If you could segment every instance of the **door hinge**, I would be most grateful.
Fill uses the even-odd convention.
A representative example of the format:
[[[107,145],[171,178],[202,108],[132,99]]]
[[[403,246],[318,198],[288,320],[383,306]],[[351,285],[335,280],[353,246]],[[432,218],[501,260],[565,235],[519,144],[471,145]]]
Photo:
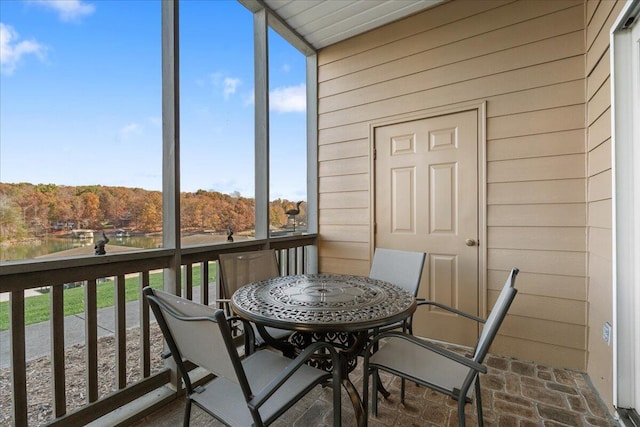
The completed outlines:
[[[373,160],[377,160],[377,150],[375,147],[373,150]]]

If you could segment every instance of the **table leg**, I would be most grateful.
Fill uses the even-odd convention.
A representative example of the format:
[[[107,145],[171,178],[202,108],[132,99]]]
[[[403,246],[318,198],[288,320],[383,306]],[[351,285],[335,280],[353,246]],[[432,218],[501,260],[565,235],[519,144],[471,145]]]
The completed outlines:
[[[366,419],[367,415],[364,411],[362,400],[357,390],[347,375],[346,377],[342,379],[342,384],[350,399],[353,406],[358,427],[364,427],[366,424]]]
[[[275,339],[268,333],[263,325],[256,324],[256,328],[266,343],[268,345],[281,351],[284,356],[292,359],[296,357],[296,347],[286,340],[279,340]]]

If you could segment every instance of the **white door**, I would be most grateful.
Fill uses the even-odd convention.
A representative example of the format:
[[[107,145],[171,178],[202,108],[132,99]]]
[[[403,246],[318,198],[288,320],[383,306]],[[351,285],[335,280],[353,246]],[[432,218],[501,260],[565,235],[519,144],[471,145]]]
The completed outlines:
[[[383,126],[375,128],[375,247],[382,247],[427,252],[427,258],[418,296],[445,304],[473,314],[478,314],[478,158],[478,116],[476,110],[457,113]],[[414,318],[414,331],[415,335],[472,346],[477,338],[477,324],[436,308],[421,308]]]

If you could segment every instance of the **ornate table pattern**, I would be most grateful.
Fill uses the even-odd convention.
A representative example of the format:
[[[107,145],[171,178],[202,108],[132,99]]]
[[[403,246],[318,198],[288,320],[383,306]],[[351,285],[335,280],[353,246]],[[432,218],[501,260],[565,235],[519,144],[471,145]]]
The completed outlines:
[[[248,284],[235,292],[231,298],[234,312],[247,320],[255,322],[262,334],[265,326],[295,331],[289,342],[298,349],[306,347],[310,342],[318,340],[329,341],[338,349],[342,364],[343,384],[351,398],[358,420],[362,425],[364,415],[360,396],[348,377],[348,373],[355,368],[358,354],[365,348],[369,330],[403,321],[416,310],[415,297],[403,289],[386,282],[361,276],[326,274],[312,274],[308,275],[284,276]],[[323,369],[331,369],[329,358],[319,357],[313,364]]]
[[[414,296],[408,292],[387,282],[359,276],[327,274],[286,276],[257,282],[243,287],[234,293],[232,301],[235,312],[250,320],[270,326],[307,332],[345,331],[350,332],[382,326],[402,320],[410,314],[409,310],[415,306]]]

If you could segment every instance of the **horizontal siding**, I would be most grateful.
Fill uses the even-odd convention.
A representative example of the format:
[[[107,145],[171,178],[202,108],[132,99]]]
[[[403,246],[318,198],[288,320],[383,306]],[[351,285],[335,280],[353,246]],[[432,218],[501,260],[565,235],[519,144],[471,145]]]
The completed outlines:
[[[365,276],[369,274],[370,265],[369,261],[349,259],[342,256],[338,257],[330,257],[324,256],[319,259],[319,271],[324,272],[331,272],[337,274],[352,274]],[[319,249],[322,253],[324,246],[321,242],[319,245]]]
[[[491,183],[487,185],[487,199],[489,205],[498,204],[519,204],[552,203],[585,203],[585,179],[563,179],[565,180],[548,181],[515,182],[501,183]]]
[[[359,139],[357,140],[340,142],[332,144],[320,145],[318,152],[318,158],[319,162],[365,156],[369,155],[369,148],[368,139]]]
[[[613,406],[613,377],[612,373],[613,359],[612,347],[607,345],[601,338],[603,324],[607,322],[613,325],[612,300],[612,263],[611,259],[612,237],[612,189],[611,122],[610,34],[611,28],[623,5],[623,1],[593,0],[587,2],[586,51],[587,97],[587,118],[588,124],[587,145],[588,269],[588,355],[587,372],[611,410]]]
[[[609,139],[596,147],[588,153],[588,174],[590,177],[601,173],[611,169],[612,153],[611,139]]]
[[[568,154],[583,154],[585,148],[583,128],[574,130],[563,131],[498,139],[488,142],[487,149],[487,160],[491,161],[512,159],[516,158],[520,159],[536,157],[558,156]]]
[[[531,341],[538,342],[543,342],[560,347],[584,351],[586,348],[586,335],[582,326],[555,320],[543,320],[525,316],[512,315],[508,323],[506,321],[501,331],[502,335],[517,337]]]
[[[587,296],[587,281],[585,277],[570,276],[557,274],[550,274],[530,273],[522,270],[517,277],[517,289],[520,294],[536,295],[562,299],[570,299],[580,301],[585,301]],[[504,284],[504,277],[508,274],[508,270],[500,270],[488,269],[488,289],[495,292],[500,290]]]
[[[322,98],[328,97],[334,94],[349,93],[360,88],[407,77],[413,74],[435,69],[457,63],[468,65],[477,64],[486,67],[483,57],[493,55],[493,59],[510,59],[516,50],[525,49],[534,53],[534,57],[528,60],[540,60],[542,55],[556,55],[568,47],[562,44],[562,37],[570,39],[581,33],[582,21],[571,9],[562,13],[552,16],[553,21],[546,17],[530,22],[535,24],[535,28],[521,28],[517,26],[509,26],[504,29],[483,34],[476,37],[451,43],[446,40],[435,40],[432,34],[426,33],[422,39],[403,41],[404,46],[411,44],[401,58],[395,59],[399,53],[391,49],[378,49],[378,54],[375,59],[376,63],[367,68],[355,58],[349,59],[357,69],[351,73],[332,79],[323,79],[323,73],[330,74],[330,69],[339,66],[335,65],[321,68],[319,79],[323,81],[322,90],[318,95]],[[565,26],[556,25],[556,33],[550,33],[547,26],[556,24],[564,19]],[[550,40],[555,40],[558,35],[558,46],[552,49]],[[539,53],[540,48],[551,48],[551,52]],[[427,50],[428,46],[440,42],[438,47]],[[504,63],[501,67],[511,67],[517,63]],[[473,52],[476,58],[469,58],[469,52]],[[500,71],[499,67],[492,72]],[[532,27],[530,24],[523,27]],[[544,56],[545,59],[553,56]]]
[[[588,123],[589,125],[609,110],[610,106],[611,95],[610,86],[610,82],[608,78],[603,85],[599,87],[589,101],[588,116],[587,114]]]
[[[566,82],[514,92],[496,96],[492,98],[490,113],[490,117],[501,116],[530,111],[550,109],[570,105],[582,104],[584,101],[584,82],[580,79]]]
[[[570,369],[583,370],[586,363],[587,356],[585,351],[580,349],[575,349],[565,346],[552,344],[545,341],[533,341],[518,337],[512,337],[504,335],[499,335],[491,347],[491,351],[500,354],[509,354],[516,358],[524,360],[532,360],[540,363],[566,367]]]
[[[506,182],[512,182],[516,176],[518,181],[529,181],[552,180],[578,178],[584,178],[586,173],[585,168],[586,164],[584,154],[573,154],[571,155],[530,158],[521,158],[489,162],[487,170],[487,182],[491,183]]]
[[[320,194],[329,192],[333,193],[338,192],[348,192],[367,191],[369,187],[369,179],[367,175],[363,174],[351,174],[349,175],[321,177],[319,179],[319,190]]]
[[[327,225],[331,224],[336,225],[368,225],[370,218],[368,208],[332,209],[327,208],[322,210],[322,214],[319,219],[320,224]]]
[[[489,205],[487,214],[489,227],[508,226],[535,227],[583,227],[586,222],[586,211],[583,203],[560,203],[558,204],[539,204]]]
[[[333,258],[339,258],[346,253],[348,253],[350,257],[349,259],[354,260],[364,261],[368,262],[369,258],[369,246],[365,243],[344,242],[326,241],[326,240],[322,242],[322,249],[324,257]]]
[[[322,228],[322,237],[324,241],[345,242],[354,242],[367,243],[369,240],[369,229],[368,225],[324,225]]]
[[[610,238],[612,226],[612,200],[609,198],[589,203],[588,213],[589,219],[589,226],[591,227],[589,231],[591,237],[595,233],[606,233]],[[600,252],[603,249],[593,249],[596,248],[602,248],[604,247],[601,242],[590,240],[590,253]],[[606,258],[611,259],[610,252]],[[609,250],[611,249],[611,244],[607,245]]]
[[[586,142],[585,9],[584,1],[491,1],[453,0],[408,18],[319,51],[319,109],[320,269],[327,272],[368,272],[369,259],[361,259],[370,243],[371,125],[384,120],[389,123],[431,110],[462,104],[486,102],[486,170],[488,307],[493,303],[507,271],[515,265],[522,271],[516,284],[520,292],[496,345],[499,352],[574,368],[585,369],[587,342],[587,164]],[[604,123],[607,106],[602,104],[593,124]],[[606,85],[600,69],[592,84]],[[559,326],[551,334],[542,333],[556,322]]]
[[[466,0],[454,5],[444,5],[432,9],[426,13],[418,14],[403,21],[352,39],[344,43],[323,50],[318,62],[320,66],[320,82],[373,66],[379,62],[379,56],[388,60],[397,60],[407,55],[468,38],[474,38],[488,32],[523,23],[541,16],[556,13],[568,8],[579,6],[582,2],[578,0],[556,0],[539,4],[532,2],[500,1],[484,0],[480,2]],[[375,57],[370,54],[372,49],[377,49]],[[551,27],[546,31],[555,31]]]
[[[589,240],[591,244],[589,255],[591,257],[595,256],[607,261],[611,262],[612,258],[612,235],[609,228],[591,226],[589,229]],[[592,285],[590,289],[594,288]]]
[[[523,271],[543,274],[556,275],[564,275],[580,277],[584,277],[586,269],[586,256],[585,252],[559,251],[523,250],[497,249],[488,249],[488,268],[506,270],[516,266]]]
[[[369,208],[370,200],[368,189],[365,191],[354,191],[347,193],[339,191],[329,193],[319,194],[319,205],[322,212],[325,209],[338,209]],[[323,222],[322,215],[320,215],[319,221]]]
[[[587,78],[587,99],[590,100],[594,95],[603,85],[609,78],[610,70],[610,52],[608,48],[604,53],[600,61],[596,65],[592,71]]]
[[[322,50],[322,55],[318,60],[319,66],[325,66],[330,63],[352,58],[362,54],[363,60],[367,58],[366,52],[373,46],[378,47],[398,42],[420,33],[433,30],[457,21],[463,21],[468,17],[474,17],[479,13],[492,10],[498,7],[512,3],[516,0],[486,0],[482,2],[469,2],[465,8],[459,8],[454,16],[448,9],[438,7],[431,9],[430,13],[417,14],[404,20],[404,25],[389,25],[363,35],[349,39],[344,42],[329,47]],[[338,76],[347,71],[348,67],[343,64],[337,69]]]
[[[584,105],[574,105],[571,106],[513,114],[505,116],[495,117],[490,117],[487,121],[487,137],[489,140],[544,133],[562,131],[573,129],[584,129]]]
[[[368,174],[369,166],[369,157],[350,157],[352,158],[347,158],[335,160],[327,160],[320,163],[318,173],[320,177],[324,177],[348,174]]]
[[[589,125],[588,130],[587,147],[590,152],[593,149],[611,138],[611,111],[610,108]]]
[[[490,71],[496,67],[493,61],[500,61],[508,59],[495,59],[485,62],[486,74],[478,74],[476,69],[481,64],[457,64],[430,71],[395,82],[369,87],[367,91],[359,92],[352,91],[346,95],[345,101],[361,103],[365,97],[370,102],[351,106],[347,103],[339,103],[340,109],[331,109],[327,104],[338,104],[335,99],[319,99],[319,109],[321,113],[319,120],[319,129],[339,126],[356,121],[370,121],[379,118],[380,110],[393,107],[396,114],[407,114],[423,109],[472,100],[477,100],[515,91],[575,80],[583,71],[583,61],[581,56],[572,56],[547,61],[545,60],[529,65],[536,68],[537,74],[527,69],[526,61],[519,67],[496,73]],[[516,51],[510,59],[521,58],[521,54]],[[482,62],[484,58],[479,58],[476,62]]]
[[[587,27],[587,41],[594,37],[592,44],[587,44],[586,67],[587,75],[590,75],[593,69],[608,51],[610,42],[609,38],[610,34],[609,32],[615,21],[621,9],[624,2],[622,1],[601,0],[597,8],[602,10],[601,18],[607,17],[602,24],[600,19],[596,20],[594,15],[594,19]]]
[[[580,301],[572,299],[565,299],[523,294],[519,294],[510,309],[509,314],[514,316],[527,317],[533,319],[583,326],[586,320],[587,310],[587,305],[585,301]],[[499,291],[490,291],[488,295],[489,299],[489,305],[492,306],[498,298]],[[579,340],[582,344],[575,348],[587,349],[583,340]],[[565,337],[569,341],[576,337]]]
[[[487,237],[492,248],[509,249],[555,250],[568,251],[586,251],[586,238],[584,226],[570,227],[534,227],[530,226],[522,227],[500,227],[494,226],[489,228]]]

